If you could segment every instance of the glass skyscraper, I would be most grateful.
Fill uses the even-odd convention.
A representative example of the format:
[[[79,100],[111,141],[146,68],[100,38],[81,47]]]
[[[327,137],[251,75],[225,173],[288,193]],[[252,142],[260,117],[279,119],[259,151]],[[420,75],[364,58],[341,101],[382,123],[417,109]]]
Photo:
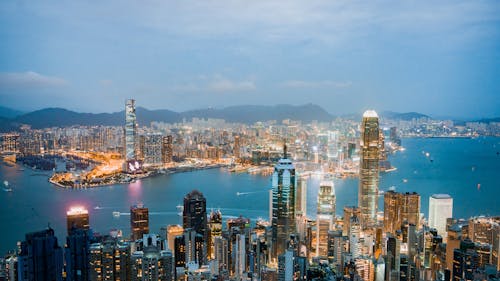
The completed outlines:
[[[358,205],[361,210],[361,221],[364,226],[376,224],[377,207],[377,201],[379,181],[379,119],[377,114],[374,110],[369,110],[364,112],[361,126],[360,155],[360,167],[358,197]]]
[[[132,160],[136,159],[136,121],[135,104],[135,100],[131,99],[126,100],[125,115],[126,113],[125,120],[126,120],[125,127],[125,157],[126,161]]]
[[[320,188],[318,196],[317,208],[316,237],[316,251],[318,256],[326,257],[328,253],[328,232],[332,229],[335,213],[335,194],[333,181],[324,181],[320,183]]]
[[[280,159],[274,170],[272,178],[272,256],[275,258],[284,253],[286,249],[287,241],[289,238],[290,234],[295,233],[295,197],[296,177],[295,168],[291,160],[287,158],[286,145],[284,147],[284,158]]]

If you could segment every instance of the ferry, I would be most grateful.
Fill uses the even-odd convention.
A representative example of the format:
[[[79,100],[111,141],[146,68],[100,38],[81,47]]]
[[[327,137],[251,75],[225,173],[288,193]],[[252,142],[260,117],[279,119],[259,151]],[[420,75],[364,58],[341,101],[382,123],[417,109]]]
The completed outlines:
[[[4,182],[4,191],[8,192],[12,192],[12,189],[9,185],[9,183],[6,179]]]
[[[120,215],[120,212],[116,211],[113,211],[112,215],[113,213],[113,217],[117,218],[120,217],[121,213]]]

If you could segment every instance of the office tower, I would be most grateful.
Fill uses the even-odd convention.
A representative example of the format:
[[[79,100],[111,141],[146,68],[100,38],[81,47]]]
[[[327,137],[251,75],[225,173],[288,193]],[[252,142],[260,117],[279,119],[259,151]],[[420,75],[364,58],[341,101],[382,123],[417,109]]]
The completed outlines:
[[[139,280],[143,281],[150,280],[167,280],[171,281],[173,277],[173,260],[171,252],[165,250],[165,241],[162,241],[158,235],[154,234],[144,234],[143,238],[136,241],[133,246],[131,252],[131,281]]]
[[[190,229],[194,231],[202,236],[203,243],[207,244],[208,240],[207,215],[206,206],[206,200],[202,193],[197,190],[193,190],[184,197],[183,220],[183,226],[185,230]],[[204,258],[206,255],[206,249],[204,246],[203,254]],[[204,263],[204,260],[201,262]]]
[[[65,251],[66,271],[66,281],[83,281],[88,280],[88,272],[89,258],[88,254],[91,241],[92,237],[92,232],[87,229],[77,228],[73,228],[67,239]]]
[[[0,152],[5,153],[18,153],[19,151],[19,141],[20,135],[16,133],[3,133],[5,134],[0,134]]]
[[[214,239],[214,257],[216,261],[217,259],[220,268],[227,268],[229,264],[228,257],[229,249],[228,244],[228,240],[224,237],[220,236],[216,236]]]
[[[183,235],[184,230],[182,226],[178,225],[168,225],[167,228],[167,233],[166,238],[167,236],[168,249],[172,252],[176,251],[175,250],[175,238],[178,236]]]
[[[54,235],[54,230],[50,228],[45,230],[36,232],[29,233],[25,235],[25,240],[21,242],[20,252],[18,258],[18,281],[47,280],[62,281],[63,261],[63,249],[58,244],[57,239]]]
[[[447,234],[446,231],[446,222],[447,218],[452,218],[453,200],[450,195],[446,194],[435,194],[429,197],[429,228],[435,228],[439,234],[445,238]]]
[[[320,183],[320,188],[318,196],[317,208],[316,231],[316,255],[319,256],[326,257],[328,253],[328,232],[333,228],[333,222],[335,214],[335,193],[333,181],[324,181]]]
[[[303,177],[299,177],[297,181],[295,204],[295,209],[296,215],[302,214],[304,217],[307,216],[307,178]]]
[[[162,160],[164,164],[169,163],[171,163],[173,160],[173,139],[171,135],[167,135],[162,137]]]
[[[355,260],[355,267],[357,272],[361,278],[361,280],[374,280],[375,274],[373,261],[371,257],[365,256],[363,256]]]
[[[350,226],[351,217],[355,216],[359,218],[360,216],[361,218],[361,212],[360,208],[353,206],[346,206],[344,207],[343,226],[343,230],[342,232],[344,236],[349,236]]]
[[[419,226],[420,208],[420,195],[414,192],[399,193],[394,191],[387,191],[384,195],[384,231],[395,234],[397,230],[401,230],[404,222]]]
[[[294,255],[293,250],[289,249],[287,249],[283,254],[279,255],[278,260],[278,281],[293,281],[294,273]]]
[[[67,212],[67,231],[68,235],[71,234],[72,229],[84,229],[88,230],[89,228],[89,215],[88,210],[82,207],[72,207]]]
[[[234,139],[234,143],[233,152],[234,158],[238,159],[239,157],[240,159],[240,138],[239,136],[235,136]]]
[[[328,232],[328,258],[335,267],[339,270],[342,262],[342,255],[345,254],[346,250],[347,237],[342,235],[342,230],[338,229],[339,230],[333,230]]]
[[[477,217],[469,219],[468,224],[468,237],[474,242],[485,244],[489,244],[491,247],[491,264],[495,266],[500,271],[500,260],[499,256],[500,248],[500,217]]]
[[[474,243],[470,239],[466,239],[460,242],[460,249],[455,249],[453,253],[453,260],[452,279],[453,281],[470,280],[474,280],[474,271],[478,268],[479,258],[478,254],[474,249]]]
[[[151,165],[160,165],[163,163],[162,154],[162,140],[163,136],[159,134],[149,134],[144,136],[144,141],[142,150],[141,150],[143,158],[144,164]]]
[[[272,191],[273,195],[272,218],[272,257],[275,259],[286,250],[286,242],[288,239],[290,234],[295,233],[295,189],[296,183],[295,168],[291,160],[287,158],[287,152],[286,145],[284,145],[284,154],[275,167],[272,177]]]
[[[142,235],[149,233],[149,215],[148,208],[144,207],[143,204],[138,204],[130,207],[130,212],[131,234],[131,239],[132,241],[140,239],[144,236]]]
[[[364,112],[361,127],[360,155],[358,199],[358,206],[361,210],[361,221],[363,225],[367,226],[375,224],[377,219],[376,216],[378,209],[378,202],[379,172],[379,122],[377,112],[369,110]]]
[[[195,229],[185,228],[183,236],[183,240],[185,248],[185,264],[191,263],[195,263],[199,265],[199,266],[206,263],[205,246],[202,235],[194,230]]]
[[[209,257],[214,258],[215,253],[214,252],[214,245],[215,237],[223,235],[222,234],[222,215],[220,211],[218,210],[214,211],[212,210],[209,217],[208,226],[209,232],[210,234],[207,248]]]
[[[245,235],[243,234],[236,234],[236,238],[233,244],[232,250],[232,254],[234,257],[234,268],[233,272],[236,279],[237,280],[242,280],[244,277],[244,272],[246,272],[246,254]]]
[[[385,281],[385,262],[381,254],[377,260],[376,259],[376,264],[374,265],[374,269],[375,281]]]
[[[126,161],[134,160],[137,158],[136,151],[136,126],[137,128],[136,119],[135,104],[135,100],[131,99],[126,100],[125,113],[125,157]]]
[[[390,275],[390,272],[395,271],[399,272],[400,270],[400,259],[401,241],[396,237],[392,235],[390,235],[387,239],[387,253],[386,266],[386,270]]]
[[[174,245],[174,267],[177,268],[184,268],[186,264],[186,252],[185,237],[183,234],[176,237],[175,236]]]
[[[354,259],[358,258],[361,254],[362,249],[361,248],[360,237],[361,239],[361,224],[358,217],[357,216],[353,216],[350,220],[349,242],[350,248],[350,253],[352,257],[352,259]]]
[[[109,236],[106,236],[99,242],[91,244],[89,248],[89,255],[88,274],[89,280],[100,280],[104,281],[125,280],[130,280],[130,248],[129,244],[120,242],[116,239]]]

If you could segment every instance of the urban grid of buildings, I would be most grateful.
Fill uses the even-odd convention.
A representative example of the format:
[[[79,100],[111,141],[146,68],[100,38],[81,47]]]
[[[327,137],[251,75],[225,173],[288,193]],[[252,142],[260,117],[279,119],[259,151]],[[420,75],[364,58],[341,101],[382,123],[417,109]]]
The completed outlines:
[[[381,126],[382,121],[375,111],[365,111],[361,122],[338,119],[331,123],[303,124],[293,120],[262,122],[253,125],[229,124],[221,120],[196,119],[180,124],[151,123],[149,127],[138,127],[134,100],[127,100],[126,105],[125,127],[77,127],[34,130],[25,127],[20,133],[3,134],[0,141],[3,154],[27,165],[56,171],[59,176],[51,179],[62,186],[74,188],[90,187],[115,181],[130,180],[149,173],[201,168],[222,165],[233,171],[241,170],[270,174],[272,181],[269,197],[269,220],[252,221],[244,216],[223,220],[220,210],[207,211],[207,203],[203,194],[197,190],[187,193],[182,204],[182,225],[168,225],[162,234],[149,229],[149,211],[146,204],[130,206],[130,236],[123,236],[121,231],[115,230],[106,235],[94,234],[88,211],[80,207],[67,210],[67,241],[59,241],[51,228],[26,234],[16,250],[6,254],[0,264],[0,280],[276,280],[281,281],[304,280],[363,280],[367,281],[396,280],[500,280],[500,217],[474,217],[467,220],[453,218],[453,198],[446,194],[434,194],[429,199],[429,217],[424,219],[420,205],[422,199],[417,192],[400,193],[393,190],[383,191],[379,189],[379,174],[392,168],[386,154],[401,149],[401,136],[437,135],[472,136],[483,133],[477,125],[457,126],[441,121],[425,120],[399,121],[383,120],[389,129],[386,133]],[[359,176],[358,206],[337,206],[333,177]],[[307,177],[316,170],[324,172],[317,198],[307,198]],[[306,210],[307,200],[317,200],[317,209]],[[378,206],[378,196],[383,196],[383,209]],[[61,172],[57,162],[67,163]],[[75,176],[77,170],[89,171]]]

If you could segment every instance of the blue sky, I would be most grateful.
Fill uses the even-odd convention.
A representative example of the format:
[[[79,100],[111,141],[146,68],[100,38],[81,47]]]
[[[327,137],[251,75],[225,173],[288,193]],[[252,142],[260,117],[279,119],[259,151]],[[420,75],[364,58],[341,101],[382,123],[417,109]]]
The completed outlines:
[[[500,1],[341,1],[324,0],[310,1],[192,1],[6,1],[0,1],[0,105],[27,110],[56,106],[84,112],[111,112],[121,110],[127,97],[135,98],[138,105],[153,109],[169,109],[178,111],[206,107],[220,107],[244,104],[319,104],[333,114],[361,112],[366,109],[422,112],[430,115],[465,117],[485,117],[500,116]]]

